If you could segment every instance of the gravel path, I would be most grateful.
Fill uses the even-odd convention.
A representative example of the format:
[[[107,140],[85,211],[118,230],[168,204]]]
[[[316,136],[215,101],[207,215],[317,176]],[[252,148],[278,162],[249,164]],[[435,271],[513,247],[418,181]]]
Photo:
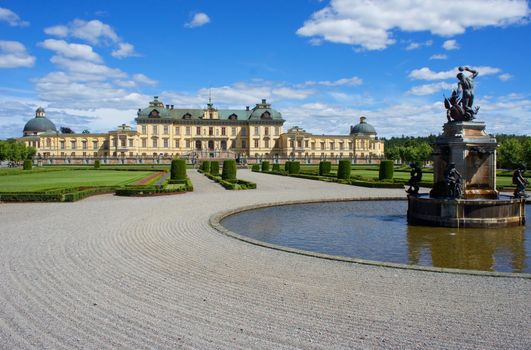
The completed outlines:
[[[131,198],[102,195],[74,203],[18,204],[0,204],[0,349],[132,348],[137,349],[345,349],[360,348],[487,349],[496,348],[531,349],[531,281],[517,278],[498,278],[413,271],[351,264],[296,255],[255,246],[219,234],[206,223],[213,213],[255,203],[304,199],[380,196],[404,196],[403,191],[370,189],[240,171],[238,176],[258,182],[258,190],[227,191],[194,171],[189,171],[196,191],[188,194],[147,198]]]

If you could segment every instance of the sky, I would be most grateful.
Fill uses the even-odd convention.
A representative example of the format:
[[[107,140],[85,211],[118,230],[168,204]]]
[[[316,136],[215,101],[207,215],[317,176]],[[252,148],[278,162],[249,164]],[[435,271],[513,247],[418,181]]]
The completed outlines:
[[[153,96],[181,108],[205,108],[210,92],[216,108],[246,108],[265,98],[284,116],[286,129],[297,125],[314,134],[344,134],[365,115],[381,137],[408,135],[421,136],[440,133],[446,118],[443,100],[457,85],[457,66],[467,66],[480,72],[475,81],[475,105],[481,106],[476,120],[486,121],[488,133],[531,134],[531,36],[529,2],[516,0],[266,0],[172,0],[162,1],[0,0],[0,139],[21,136],[24,123],[33,117],[37,106],[45,107],[48,117],[58,126],[67,126],[76,131],[107,132],[124,123],[135,126],[136,109],[147,107]]]

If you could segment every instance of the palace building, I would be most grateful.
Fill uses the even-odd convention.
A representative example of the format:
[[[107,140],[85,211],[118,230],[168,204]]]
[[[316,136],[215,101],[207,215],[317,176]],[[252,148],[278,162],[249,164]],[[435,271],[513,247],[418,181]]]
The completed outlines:
[[[351,159],[353,163],[379,162],[384,153],[383,141],[379,140],[374,127],[367,123],[365,117],[360,117],[360,123],[350,128],[350,133],[345,135],[313,135],[296,126],[283,132],[284,120],[280,112],[276,110],[264,99],[253,108],[237,109],[216,109],[210,101],[205,109],[180,109],[170,105],[166,105],[155,96],[146,108],[138,110],[136,120],[136,130],[124,124],[106,133],[60,133],[53,122],[46,118],[44,109],[40,107],[36,110],[35,117],[27,122],[20,140],[37,149],[37,159],[50,163],[92,163],[95,158],[110,163],[137,163],[166,162],[175,157],[182,157],[191,160],[210,158],[232,158],[248,160],[270,160],[278,162],[288,159],[297,159],[310,163],[322,160]]]

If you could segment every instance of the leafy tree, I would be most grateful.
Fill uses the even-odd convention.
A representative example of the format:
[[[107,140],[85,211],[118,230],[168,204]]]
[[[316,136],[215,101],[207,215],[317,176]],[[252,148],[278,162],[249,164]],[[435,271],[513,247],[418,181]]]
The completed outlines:
[[[84,129],[82,132],[82,134],[90,134],[90,131],[88,129]]]
[[[515,168],[524,161],[524,147],[522,143],[518,140],[513,138],[508,138],[510,139],[506,139],[499,144],[497,152],[498,163],[501,168],[507,168],[511,169]]]
[[[61,133],[66,134],[73,134],[74,132],[71,128],[67,127],[60,127],[60,129]]]

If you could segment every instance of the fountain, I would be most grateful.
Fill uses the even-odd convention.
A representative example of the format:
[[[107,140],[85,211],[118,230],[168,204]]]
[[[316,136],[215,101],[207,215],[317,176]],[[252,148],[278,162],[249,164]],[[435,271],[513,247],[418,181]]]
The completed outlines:
[[[496,189],[496,139],[485,132],[486,123],[474,120],[480,107],[473,108],[473,80],[479,73],[467,67],[459,67],[458,80],[458,89],[453,91],[450,98],[445,98],[448,122],[443,125],[443,134],[433,143],[434,183],[429,195],[413,193],[408,194],[408,210],[407,214],[408,224],[451,227],[497,227],[525,225],[525,198],[505,196],[500,195]],[[465,76],[464,71],[473,73],[469,76]]]

